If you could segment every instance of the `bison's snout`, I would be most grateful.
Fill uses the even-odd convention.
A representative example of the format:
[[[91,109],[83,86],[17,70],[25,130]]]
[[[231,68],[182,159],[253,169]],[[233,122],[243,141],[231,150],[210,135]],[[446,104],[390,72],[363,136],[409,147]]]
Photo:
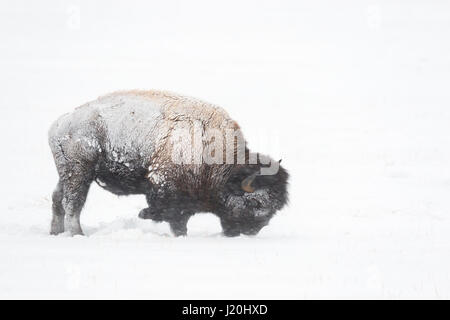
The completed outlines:
[[[255,221],[246,225],[244,225],[241,229],[241,233],[245,235],[252,236],[257,235],[261,230],[263,228],[268,225],[269,221],[269,219],[265,219],[261,221]]]

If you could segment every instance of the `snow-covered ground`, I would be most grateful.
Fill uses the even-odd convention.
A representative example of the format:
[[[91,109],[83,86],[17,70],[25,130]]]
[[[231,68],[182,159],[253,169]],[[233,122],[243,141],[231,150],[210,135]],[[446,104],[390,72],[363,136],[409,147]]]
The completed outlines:
[[[250,1],[50,1],[40,2],[3,0],[0,5],[0,137],[1,141],[0,266],[0,298],[274,298],[450,298],[450,3],[443,1]],[[58,180],[47,141],[47,128],[57,116],[106,92],[134,88],[166,89],[192,95],[223,106],[241,125],[252,148],[280,157],[291,174],[290,203],[257,237],[222,238],[218,219],[208,214],[195,216],[189,223],[189,237],[173,238],[167,225],[137,219],[137,214],[145,205],[144,197],[117,198],[93,185],[81,221],[87,237],[49,236],[51,193]]]

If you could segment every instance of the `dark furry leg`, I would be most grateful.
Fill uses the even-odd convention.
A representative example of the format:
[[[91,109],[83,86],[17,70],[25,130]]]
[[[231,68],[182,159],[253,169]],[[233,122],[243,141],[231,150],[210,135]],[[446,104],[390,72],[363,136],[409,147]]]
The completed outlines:
[[[150,219],[156,222],[160,222],[164,221],[162,215],[158,212],[151,208],[145,208],[147,209],[142,209],[139,214],[138,217],[142,219]]]
[[[171,230],[174,235],[178,237],[179,236],[186,236],[187,234],[187,224],[189,220],[193,213],[183,210],[182,211],[178,213],[173,215],[165,221],[168,221]]]
[[[159,222],[165,221],[169,223],[172,233],[176,236],[183,236],[187,235],[187,225],[189,218],[194,214],[183,210],[181,212],[175,209],[161,209],[147,208],[140,211],[139,218],[146,219],[151,219],[152,221]]]
[[[223,230],[223,234],[228,237],[235,237],[240,235],[240,228],[239,223],[230,219],[224,218],[225,217],[220,217],[221,225]]]
[[[139,217],[143,219],[150,219],[154,221],[159,222],[164,221],[169,223],[172,233],[176,236],[187,236],[187,224],[191,216],[195,214],[195,211],[191,209],[181,209],[173,205],[178,203],[180,199],[167,198],[163,198],[159,197],[154,194],[148,194],[146,198],[149,206],[149,208],[144,209],[139,213]]]
[[[59,234],[64,232],[64,221],[65,213],[64,209],[62,205],[63,195],[63,190],[61,182],[59,181],[56,188],[53,193],[52,198],[52,218],[51,225],[50,234],[55,235]]]
[[[138,216],[139,218],[144,219],[150,219],[156,222],[160,222],[164,221],[162,214],[161,215],[162,210],[158,204],[158,199],[154,192],[146,195],[146,199],[149,206],[150,207],[141,210]]]

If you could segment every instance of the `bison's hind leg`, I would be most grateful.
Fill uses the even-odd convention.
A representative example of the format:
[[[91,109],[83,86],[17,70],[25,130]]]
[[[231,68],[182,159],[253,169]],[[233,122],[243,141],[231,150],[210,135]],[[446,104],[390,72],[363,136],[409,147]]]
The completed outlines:
[[[62,205],[63,195],[63,190],[61,182],[59,181],[53,193],[52,198],[52,211],[53,215],[52,217],[50,234],[57,235],[64,232],[64,225],[65,213],[64,209]]]
[[[73,135],[71,139],[65,140],[51,139],[51,146],[60,180],[54,194],[53,215],[51,230],[51,234],[57,234],[67,230],[71,235],[83,235],[80,223],[80,214],[86,200],[89,189],[95,175],[95,167],[98,155],[98,150],[85,142],[81,134],[79,138]]]
[[[64,194],[62,204],[65,211],[65,229],[70,232],[71,235],[83,235],[82,229],[80,223],[80,214],[85,203],[92,180],[91,176],[83,166],[75,166],[75,167],[69,180],[63,182],[63,186]]]

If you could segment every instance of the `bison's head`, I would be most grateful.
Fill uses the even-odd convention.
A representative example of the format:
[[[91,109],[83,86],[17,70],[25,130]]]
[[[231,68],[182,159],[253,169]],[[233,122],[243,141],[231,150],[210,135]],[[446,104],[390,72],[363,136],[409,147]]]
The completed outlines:
[[[276,172],[267,172],[267,165],[257,164],[249,164],[237,166],[231,174],[221,195],[222,202],[222,225],[225,235],[232,236],[236,236],[240,234],[251,235],[257,234],[263,227],[267,225],[277,210],[279,210],[287,203],[287,187],[288,173],[277,161]]]

